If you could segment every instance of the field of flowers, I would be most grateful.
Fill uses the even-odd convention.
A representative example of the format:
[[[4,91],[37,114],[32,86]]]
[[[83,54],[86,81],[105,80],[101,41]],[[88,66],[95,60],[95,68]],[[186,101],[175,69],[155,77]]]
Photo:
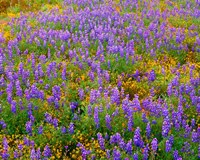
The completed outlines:
[[[200,0],[64,0],[46,1],[43,5],[41,0],[38,0],[36,4],[30,0],[27,5],[24,0],[23,6],[16,3],[13,7],[6,8],[6,0],[0,5],[6,12],[6,16],[0,16],[0,159],[7,160],[13,159],[52,160],[56,159],[73,160],[99,159],[122,160],[195,160],[200,159]]]

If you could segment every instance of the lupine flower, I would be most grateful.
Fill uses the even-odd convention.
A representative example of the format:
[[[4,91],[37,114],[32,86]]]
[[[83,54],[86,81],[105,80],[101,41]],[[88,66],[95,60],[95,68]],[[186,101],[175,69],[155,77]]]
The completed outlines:
[[[68,129],[69,133],[72,134],[74,133],[74,123],[71,122]]]
[[[27,121],[26,124],[26,130],[31,137],[32,135],[32,122],[31,121]]]
[[[152,70],[149,75],[148,80],[151,82],[153,82],[156,78],[155,72],[156,71]]]
[[[138,154],[136,153],[134,153],[133,158],[133,160],[139,160]]]
[[[196,143],[200,142],[200,135],[198,135],[198,133],[194,131],[192,133],[192,142]]]
[[[96,128],[99,128],[100,127],[99,116],[98,111],[99,113],[98,108],[99,107],[95,107],[94,110],[94,121],[96,125]]]
[[[120,94],[118,89],[117,88],[113,88],[115,89],[112,89],[111,100],[112,105],[113,104],[116,103],[118,106],[120,103]]]
[[[134,125],[133,118],[134,117],[130,116],[128,118],[128,131],[132,131],[133,125]]]
[[[49,158],[50,157],[52,156],[51,151],[48,145],[46,145],[43,152],[44,156]]]
[[[143,156],[143,160],[148,160],[148,158],[149,154],[148,156],[149,148],[147,144],[144,149]]]
[[[17,105],[16,101],[13,100],[11,103],[11,111],[16,114],[17,108],[16,110],[16,105]]]
[[[40,159],[41,157],[41,153],[40,148],[38,148],[36,154],[36,159]]]
[[[8,146],[9,148],[8,143],[6,137],[4,137],[3,140],[2,145],[3,143],[3,149],[4,151],[1,155],[2,159],[6,159],[5,160],[9,158],[10,156],[10,154],[8,152]]]
[[[184,143],[184,144],[181,150],[181,152],[184,152],[189,153],[191,148],[189,147],[191,147],[190,144],[191,143],[185,142]]]
[[[154,153],[157,151],[158,146],[158,142],[156,138],[154,138],[151,143],[151,146]]]
[[[110,115],[107,114],[105,118],[106,123],[106,127],[110,130],[112,129],[111,126],[111,119]]]
[[[92,114],[92,109],[91,105],[88,105],[88,115],[91,116]]]
[[[77,146],[81,148],[82,155],[82,159],[85,160],[86,160],[87,156],[88,155],[92,152],[91,151],[86,149],[85,148],[83,145],[83,143],[82,145],[79,141],[77,145]]]
[[[111,158],[110,154],[110,150],[107,149],[106,151],[106,155],[107,159],[110,159]]]
[[[132,145],[132,140],[129,140],[127,144],[126,145],[126,152],[130,155],[132,155],[132,148],[133,150]]]
[[[140,129],[141,128],[137,127],[134,133],[134,139],[133,137],[134,143],[137,147],[138,147],[142,148],[144,144],[144,142],[142,140],[140,133]]]
[[[41,125],[38,129],[38,134],[42,134],[43,132],[43,127]]]
[[[103,138],[101,133],[98,133],[97,136],[100,147],[102,150],[105,150],[105,142],[104,138]]]
[[[17,150],[17,148],[14,152],[14,157],[15,159],[19,158],[19,154]]]
[[[148,121],[147,117],[146,119],[146,114],[144,113],[142,113],[142,121],[145,123],[149,122]]]
[[[146,135],[148,139],[150,138],[151,130],[150,122],[148,122],[146,128]]]
[[[121,158],[121,154],[119,150],[115,149],[113,151],[113,160],[120,160]]]
[[[165,150],[166,152],[170,152],[172,147],[172,145],[169,140],[166,141]]]
[[[36,158],[36,153],[34,147],[31,151],[30,159],[33,160],[37,159]]]
[[[163,122],[162,129],[162,135],[163,137],[167,137],[169,132],[171,128],[170,120],[169,117],[166,117]]]

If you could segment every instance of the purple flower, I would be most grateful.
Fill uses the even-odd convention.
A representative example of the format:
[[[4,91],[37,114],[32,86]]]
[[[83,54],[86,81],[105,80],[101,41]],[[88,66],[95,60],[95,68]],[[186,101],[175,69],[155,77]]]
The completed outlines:
[[[133,160],[139,160],[138,154],[136,153],[134,153],[133,158]]]
[[[56,118],[55,117],[52,121],[52,123],[56,129],[58,126],[58,119]]]
[[[94,110],[94,121],[96,125],[96,128],[99,128],[100,127],[99,116],[98,111],[99,113],[98,107],[95,107]]]
[[[13,100],[11,103],[11,110],[15,115],[16,113],[16,109],[17,111],[16,106],[17,105],[16,101]]]
[[[111,158],[110,154],[110,150],[106,150],[106,155],[107,159],[110,159]]]
[[[166,152],[170,152],[172,147],[172,145],[169,140],[166,140],[165,146],[165,150]]]
[[[113,160],[121,160],[121,154],[119,150],[115,149],[113,151]]]
[[[199,142],[200,144],[200,135],[198,135],[198,133],[194,131],[192,133],[192,142],[197,143]]]
[[[132,115],[128,117],[128,131],[130,131],[131,132],[134,124],[133,120],[133,116]]]
[[[101,133],[98,133],[97,136],[100,147],[102,150],[105,150],[105,142],[104,138],[103,138]]]
[[[39,126],[38,130],[38,134],[42,134],[43,132],[43,127],[41,126]]]
[[[175,150],[173,153],[174,160],[178,160],[179,157],[178,150]]]
[[[150,71],[148,79],[151,83],[152,82],[156,79],[156,75],[154,70],[151,70],[151,73]]]
[[[88,115],[91,116],[92,114],[92,109],[91,105],[88,105]]]
[[[148,122],[146,128],[146,135],[148,139],[150,138],[151,130],[150,122]]]
[[[32,122],[31,121],[27,121],[26,124],[26,130],[31,137],[32,135]]]
[[[14,152],[14,157],[15,159],[19,158],[19,154],[17,150],[17,148]]]
[[[36,153],[34,147],[31,151],[30,159],[33,160],[37,159],[36,158]]]
[[[40,148],[38,148],[36,154],[36,159],[40,159],[41,157],[41,153]]]
[[[111,100],[112,105],[113,104],[116,103],[118,106],[120,103],[120,94],[118,89],[117,88],[113,88],[115,89],[112,89]]]
[[[2,120],[0,120],[0,124],[2,127],[2,129],[5,129],[6,127],[6,123]],[[1,106],[0,105],[0,107],[1,107]],[[1,113],[1,112],[0,111],[0,113]]]
[[[62,134],[65,134],[67,131],[66,127],[62,126],[64,127],[61,127],[61,130]]]
[[[71,122],[68,129],[69,133],[72,134],[74,133],[74,123]]]
[[[135,146],[140,147],[138,148],[142,148],[144,146],[144,142],[142,140],[140,133],[140,129],[141,128],[137,127],[134,133],[134,138],[133,138]]]
[[[80,100],[83,100],[84,98],[84,91],[81,87],[78,91],[79,93]]]
[[[148,156],[149,148],[147,144],[144,149],[143,156],[143,160],[148,160]]]
[[[169,132],[171,128],[170,120],[168,116],[166,117],[165,118],[163,122],[162,129],[162,135],[163,137],[167,137]]]
[[[126,145],[126,152],[130,155],[132,155],[132,149],[133,151],[132,144],[132,140],[129,140],[127,144]]]
[[[154,138],[151,143],[151,146],[154,153],[157,151],[158,147],[158,142],[156,138]]]
[[[184,141],[184,144],[182,148],[181,147],[181,152],[189,153],[191,151],[191,147],[189,142],[188,144],[187,140],[185,143]]]
[[[110,131],[112,129],[111,124],[111,119],[110,115],[107,114],[105,118],[106,122],[106,126]]]
[[[44,156],[50,158],[52,154],[51,155],[51,151],[48,145],[46,145],[43,152]]]

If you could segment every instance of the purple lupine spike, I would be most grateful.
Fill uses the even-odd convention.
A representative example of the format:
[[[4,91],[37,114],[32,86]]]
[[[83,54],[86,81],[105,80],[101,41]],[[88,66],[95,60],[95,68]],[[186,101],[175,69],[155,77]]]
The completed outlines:
[[[173,146],[174,141],[174,137],[175,136],[171,135],[169,137],[169,141]]]
[[[113,151],[113,160],[120,160],[121,158],[121,154],[119,150],[115,149]]]
[[[55,117],[52,121],[52,123],[56,129],[58,126],[58,119],[56,118]]]
[[[46,145],[43,152],[44,156],[50,158],[52,155],[51,151],[48,145]]]
[[[192,142],[196,143],[200,143],[200,135],[198,135],[198,133],[194,131],[192,133]]]
[[[3,159],[7,160],[10,156],[9,152],[8,154],[8,149],[9,147],[8,142],[5,136],[3,139],[3,142],[2,143],[4,152],[1,154],[2,159]]]
[[[172,148],[172,145],[169,140],[166,140],[165,146],[165,150],[166,152],[170,152]]]
[[[14,99],[11,103],[11,110],[15,115],[17,111],[16,104],[17,106],[17,103]]]
[[[130,155],[132,155],[132,149],[133,151],[132,144],[132,140],[129,140],[127,144],[126,145],[126,152]]]
[[[91,116],[92,114],[92,109],[91,105],[88,105],[88,115]]]
[[[38,130],[38,134],[42,134],[43,132],[43,127],[41,126],[39,126]]]
[[[148,160],[148,155],[149,157],[148,151],[149,153],[149,148],[147,144],[144,149],[143,156],[143,160]]]
[[[136,153],[134,153],[133,158],[133,160],[139,160],[138,154]]]
[[[120,103],[120,94],[118,89],[117,88],[113,88],[115,89],[112,89],[111,100],[112,105],[113,104],[116,103],[118,106]]]
[[[156,153],[156,152],[158,148],[158,140],[155,138],[154,138],[151,143],[151,146],[154,153]]]
[[[151,70],[150,74],[149,72],[149,77],[148,78],[149,82],[151,82],[155,81],[156,77],[155,71],[153,70]]]
[[[94,110],[94,121],[96,125],[96,128],[99,128],[100,126],[99,117],[99,113],[98,115],[99,111],[98,107],[95,107]]]
[[[129,130],[131,132],[134,125],[133,118],[132,114],[131,116],[128,117],[128,126],[127,124],[128,128],[128,132]]]
[[[84,91],[81,87],[78,91],[79,93],[80,100],[83,100],[85,95],[84,96]]]
[[[32,148],[31,151],[30,158],[31,160],[35,160],[36,158],[36,153],[34,148]]]
[[[119,147],[123,150],[127,149],[126,148],[126,144],[124,140],[123,139],[119,139],[121,140],[118,142]]]
[[[67,130],[66,127],[62,126],[61,129],[61,133],[64,134],[68,131]]]
[[[178,160],[179,156],[178,150],[175,150],[173,153],[174,160]]]
[[[164,122],[163,120],[162,131],[162,135],[163,137],[167,137],[169,132],[171,128],[170,120],[169,117],[165,117]]]
[[[41,152],[39,147],[36,152],[36,159],[41,159]]]
[[[26,124],[26,130],[31,137],[32,135],[32,122],[31,121],[27,121]]]
[[[151,129],[150,122],[148,122],[146,128],[146,135],[149,140],[151,133]]]
[[[74,133],[74,123],[71,122],[68,129],[69,133],[72,134]]]
[[[111,124],[111,119],[110,115],[106,114],[108,115],[105,116],[106,126],[110,131],[112,129]]]
[[[20,157],[20,156],[17,149],[14,151],[14,158],[16,159]]]
[[[110,152],[111,151],[107,149],[106,151],[106,155],[107,159],[110,159],[111,157]]]
[[[100,147],[102,150],[105,150],[105,141],[101,133],[97,133],[97,136]]]
[[[144,145],[144,143],[141,137],[140,133],[140,129],[141,128],[137,127],[134,133],[134,140],[133,138],[135,146],[140,147],[138,148],[142,148]]]

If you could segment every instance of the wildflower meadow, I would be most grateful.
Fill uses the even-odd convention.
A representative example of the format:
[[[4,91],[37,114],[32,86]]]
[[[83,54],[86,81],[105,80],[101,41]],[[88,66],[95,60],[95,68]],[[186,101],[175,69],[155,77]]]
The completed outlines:
[[[200,0],[0,0],[0,159],[5,160],[17,159],[23,160],[104,160],[200,160]]]

